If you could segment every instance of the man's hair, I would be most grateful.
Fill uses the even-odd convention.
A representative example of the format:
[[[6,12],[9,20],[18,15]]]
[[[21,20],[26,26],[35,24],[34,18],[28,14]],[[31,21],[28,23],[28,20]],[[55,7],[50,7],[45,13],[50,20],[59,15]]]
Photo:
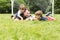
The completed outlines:
[[[35,15],[37,15],[41,17],[43,13],[41,10],[39,10],[35,12]]]

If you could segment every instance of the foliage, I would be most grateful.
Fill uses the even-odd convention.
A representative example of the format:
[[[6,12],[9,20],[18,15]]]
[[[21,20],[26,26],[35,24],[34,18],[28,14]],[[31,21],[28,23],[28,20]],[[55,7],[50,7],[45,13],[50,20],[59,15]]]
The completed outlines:
[[[15,0],[14,3],[14,12],[17,12],[18,9],[20,4],[22,3],[25,4],[28,9],[31,9],[29,10],[34,12],[38,10],[41,10],[45,13],[49,11],[51,11],[51,7],[52,5],[51,4],[52,0]],[[0,0],[0,13],[3,13],[7,12],[11,13],[11,0]],[[54,4],[55,9],[55,13],[60,14],[60,0],[54,0],[55,6]]]
[[[17,0],[19,1],[15,0],[14,1],[14,12],[16,12],[17,11],[20,4],[22,3],[26,5],[28,9],[29,7],[30,9],[30,10],[35,12],[35,11],[39,10],[43,10],[43,12],[45,12],[47,7],[49,3],[49,0],[44,1],[46,0]],[[11,12],[11,0],[3,0],[5,1],[1,0],[0,1],[0,7],[1,11],[0,12],[6,12],[6,10],[9,12]],[[1,6],[1,4],[2,4],[2,5]]]
[[[46,9],[47,9],[50,2],[49,0],[26,0],[26,4],[28,4],[30,9],[31,10],[35,12],[35,11],[40,10],[42,10],[45,14]]]
[[[60,14],[60,0],[55,0],[55,13]]]
[[[0,13],[3,12],[3,13],[7,12],[11,12],[11,5],[9,0],[0,0]]]

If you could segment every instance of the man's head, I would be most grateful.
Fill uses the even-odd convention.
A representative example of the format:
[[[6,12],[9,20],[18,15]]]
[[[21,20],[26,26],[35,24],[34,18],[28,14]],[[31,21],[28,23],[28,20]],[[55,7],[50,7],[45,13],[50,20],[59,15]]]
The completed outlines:
[[[40,10],[39,10],[35,12],[35,16],[38,20],[39,19],[42,17],[43,12]]]
[[[30,11],[27,10],[24,12],[24,16],[29,17],[30,17]]]
[[[24,4],[20,4],[19,8],[23,14],[24,11],[25,13],[26,8]]]

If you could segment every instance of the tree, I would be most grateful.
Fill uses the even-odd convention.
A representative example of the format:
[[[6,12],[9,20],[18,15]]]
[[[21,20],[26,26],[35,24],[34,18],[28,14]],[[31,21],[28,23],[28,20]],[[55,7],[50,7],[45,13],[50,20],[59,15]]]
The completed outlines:
[[[60,0],[55,0],[55,13],[60,14]]]
[[[0,13],[4,12],[2,13],[9,12],[11,11],[10,7],[11,8],[10,2],[11,1],[7,0],[2,1],[4,0],[0,0]]]
[[[45,14],[45,12],[50,2],[50,0],[25,0],[26,4],[29,5],[30,10],[34,11],[34,12],[38,10],[42,10]]]

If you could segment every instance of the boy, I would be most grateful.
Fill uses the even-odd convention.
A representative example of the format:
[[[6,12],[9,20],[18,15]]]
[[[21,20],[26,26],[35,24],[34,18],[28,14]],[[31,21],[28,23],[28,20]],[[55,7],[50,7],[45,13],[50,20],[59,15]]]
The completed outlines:
[[[24,13],[26,9],[25,5],[23,4],[21,4],[17,13],[13,16],[11,16],[11,18],[21,20],[25,19],[24,14]]]
[[[43,16],[43,12],[40,10],[39,10],[35,12],[35,17],[37,20],[44,21],[48,19],[44,17]]]
[[[44,20],[49,20],[50,21],[55,20],[55,18],[51,16],[48,16],[51,14],[49,13],[45,16],[47,17],[43,17],[43,12],[41,10],[37,10],[39,11],[35,12],[35,18],[36,16],[37,20],[46,21]]]

